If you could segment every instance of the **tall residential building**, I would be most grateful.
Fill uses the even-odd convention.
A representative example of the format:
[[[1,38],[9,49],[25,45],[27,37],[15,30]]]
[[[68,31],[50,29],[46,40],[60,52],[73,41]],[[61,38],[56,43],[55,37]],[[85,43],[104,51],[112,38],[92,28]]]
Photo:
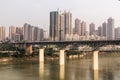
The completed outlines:
[[[102,35],[103,31],[102,26],[99,26],[98,29],[97,33],[99,37],[100,35],[102,38],[103,33]]]
[[[37,41],[40,41],[40,29],[38,29],[37,36]]]
[[[30,41],[35,41],[34,36],[35,32],[34,34],[35,31],[35,28],[33,26],[32,28],[32,40]]]
[[[95,33],[95,24],[93,23],[92,22],[89,26],[89,33],[90,35],[94,35]]]
[[[14,42],[15,40],[16,28],[15,26],[10,26],[9,29],[9,37],[10,41]]]
[[[77,19],[79,18],[75,19],[75,34],[76,34],[80,35],[81,31],[81,24],[79,19]]]
[[[68,34],[72,34],[72,13],[68,12],[64,12],[65,20],[65,35]]]
[[[25,23],[23,27],[23,35],[24,35],[23,39],[26,41],[32,41],[32,26],[29,24]]]
[[[24,40],[27,41],[32,41],[32,42],[44,40],[44,30],[34,26],[32,26],[29,24],[25,23],[23,28],[23,32]]]
[[[72,31],[73,31],[73,34],[76,34],[75,27],[74,27]]]
[[[37,26],[36,30],[37,28],[36,32],[37,30],[37,34],[33,36],[37,37],[36,38],[35,42],[36,41],[43,41],[44,39],[44,30],[42,28],[38,28]],[[48,39],[46,36],[47,36],[47,32],[45,35],[45,40],[46,39]],[[45,30],[45,32],[46,32],[46,31]]]
[[[106,37],[107,35],[107,25],[105,21],[102,25],[103,31],[103,36]]]
[[[64,14],[61,14],[60,17],[60,39],[58,40],[64,41],[65,39],[65,18]]]
[[[44,40],[48,40],[49,36],[48,35],[48,31],[44,30]]]
[[[120,40],[120,27],[116,28],[115,29],[115,38],[116,40]]]
[[[53,11],[51,12],[50,13],[50,30],[49,28],[50,35],[50,39],[54,41],[57,40],[59,40],[60,34],[60,23],[59,12],[57,11]]]
[[[0,41],[5,41],[6,37],[6,28],[2,26],[1,28],[0,26]]]
[[[40,28],[39,31],[40,29],[40,40],[43,41],[44,39],[44,30]]]
[[[21,27],[16,27],[15,36],[15,41],[22,41],[23,39],[23,28]]]
[[[37,41],[37,37],[39,29],[38,27],[32,27],[32,41]]]
[[[72,34],[72,14],[69,12],[60,13],[59,11],[54,11],[50,12],[50,30],[49,28],[50,36],[50,40],[56,41],[63,40],[64,40],[66,35],[68,34]]]
[[[81,31],[80,35],[82,36],[86,36],[86,22],[82,21],[81,24]]]
[[[114,40],[115,39],[114,26],[114,19],[110,17],[108,20],[107,27],[107,40]]]

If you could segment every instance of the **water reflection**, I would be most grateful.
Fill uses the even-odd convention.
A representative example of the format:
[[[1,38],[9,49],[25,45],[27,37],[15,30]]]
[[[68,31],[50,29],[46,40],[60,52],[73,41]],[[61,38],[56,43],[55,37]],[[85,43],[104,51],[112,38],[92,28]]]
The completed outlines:
[[[104,74],[103,72],[103,79],[108,80],[114,80],[114,73],[113,75],[114,71],[110,70],[103,70]]]
[[[44,63],[42,61],[39,65],[39,74],[40,80],[44,80]]]
[[[93,70],[93,80],[98,80],[99,76],[99,74],[98,70]]]
[[[65,74],[65,67],[66,66],[62,65],[60,67],[60,73],[59,77],[60,75],[60,80],[64,80]]]
[[[92,68],[92,59],[87,59],[67,60],[65,66],[59,66],[58,61],[53,61],[45,62],[45,65],[44,63],[40,63],[40,65],[36,63],[31,63],[27,64],[25,63],[21,64],[17,64],[13,65],[12,64],[4,65],[0,65],[0,80],[120,80],[120,57],[112,57],[108,58],[106,57],[104,58],[99,58],[99,69],[98,71],[94,71]]]

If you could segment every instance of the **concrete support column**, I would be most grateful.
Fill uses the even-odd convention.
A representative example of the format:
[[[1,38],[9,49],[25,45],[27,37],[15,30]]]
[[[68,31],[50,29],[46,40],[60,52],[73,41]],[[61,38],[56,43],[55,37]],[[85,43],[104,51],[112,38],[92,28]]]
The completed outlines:
[[[39,49],[39,63],[43,62],[44,64],[44,49]]]
[[[60,50],[60,51],[59,55],[60,53],[59,57],[59,61],[60,65],[64,65],[65,63],[65,52],[64,51],[66,50]]]
[[[26,53],[29,55],[33,54],[32,53],[32,45],[31,45],[28,46],[24,45]]]
[[[93,51],[93,70],[98,70],[98,52],[100,51]]]

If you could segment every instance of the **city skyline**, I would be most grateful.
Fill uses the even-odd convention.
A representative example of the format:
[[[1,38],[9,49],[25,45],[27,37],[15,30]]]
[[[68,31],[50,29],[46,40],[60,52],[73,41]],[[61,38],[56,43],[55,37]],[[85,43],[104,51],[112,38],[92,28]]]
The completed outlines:
[[[58,8],[63,11],[66,10],[70,11],[73,15],[73,17],[72,24],[74,28],[74,20],[77,18],[81,19],[79,20],[84,20],[86,23],[88,27],[91,22],[95,23],[96,27],[97,27],[107,19],[110,17],[113,17],[115,20],[115,27],[119,27],[120,25],[120,20],[119,16],[120,12],[119,10],[120,6],[120,2],[117,0],[109,0],[104,1],[102,0],[98,1],[92,0],[93,1],[83,0],[77,0],[75,1],[71,0],[67,1],[63,0],[55,0],[51,2],[50,0],[38,1],[40,0],[21,0],[19,1],[15,0],[7,1],[9,0],[4,0],[0,2],[0,8],[1,12],[0,19],[0,25],[2,26],[6,26],[8,30],[8,27],[13,25],[14,26],[21,26],[25,23],[28,23],[37,26],[41,27],[48,30],[49,26],[49,12],[52,11],[56,11]],[[106,3],[108,4],[103,4]]]
[[[72,17],[72,13],[70,11],[66,12],[68,11],[64,11],[62,14],[62,12],[58,10],[56,11],[51,11],[50,14],[50,24],[49,31],[50,39],[48,40],[57,41],[72,40],[111,40],[120,39],[119,35],[120,35],[118,32],[119,32],[119,30],[115,30],[114,18],[110,17],[107,19],[107,23],[106,25],[106,21],[99,26],[98,29],[95,29],[95,24],[93,22],[89,24],[89,31],[87,31],[86,26],[86,22],[84,21],[79,20],[81,19],[76,18],[75,21],[75,26],[76,27],[72,28],[72,21],[71,23]],[[63,35],[63,39],[62,37]]]
[[[4,41],[9,40],[12,42],[27,41],[27,42],[42,41],[61,41],[82,40],[119,40],[120,38],[120,27],[115,28],[114,23],[114,19],[111,17],[110,16],[107,20],[107,24],[106,22],[102,23],[102,26],[99,26],[96,30],[95,28],[95,24],[93,23],[89,24],[89,31],[86,30],[86,23],[85,21],[81,21],[77,18],[76,17],[75,24],[75,28],[72,28],[71,23],[72,17],[72,13],[70,12],[59,13],[58,11],[51,11],[50,14],[50,26],[49,30],[50,30],[48,35],[48,31],[47,31],[43,29],[32,25],[27,23],[24,24],[23,27],[11,26],[9,28],[9,36],[6,36],[6,27],[2,26],[1,25],[0,30],[1,34],[0,32],[1,38],[0,36],[0,41]],[[94,33],[91,33],[92,32]]]

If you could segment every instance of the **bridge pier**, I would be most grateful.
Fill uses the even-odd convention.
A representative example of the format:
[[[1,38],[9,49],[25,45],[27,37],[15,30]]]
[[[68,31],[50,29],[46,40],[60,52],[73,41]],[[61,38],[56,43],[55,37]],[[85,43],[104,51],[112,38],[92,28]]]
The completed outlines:
[[[59,63],[61,67],[63,65],[64,67],[65,61],[65,50],[60,50],[59,57]]]
[[[100,51],[93,51],[93,70],[98,70],[98,52]]]
[[[28,55],[32,54],[32,45],[26,46],[26,49],[25,50]]]
[[[44,49],[39,49],[39,63],[44,63]]]

